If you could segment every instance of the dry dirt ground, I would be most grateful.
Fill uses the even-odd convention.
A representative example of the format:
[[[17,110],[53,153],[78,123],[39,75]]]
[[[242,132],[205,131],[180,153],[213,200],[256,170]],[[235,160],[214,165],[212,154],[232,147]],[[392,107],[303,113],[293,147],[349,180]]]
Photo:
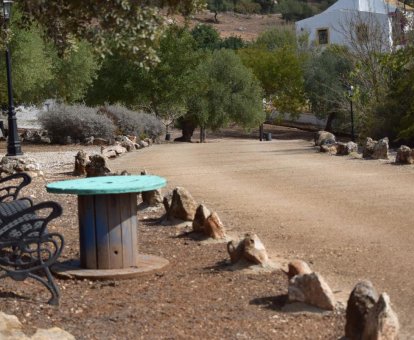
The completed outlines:
[[[115,161],[112,166],[116,169],[124,169],[134,172],[145,167],[150,173],[164,176],[168,181],[168,187],[185,186],[197,200],[218,212],[227,228],[237,232],[255,231],[264,242],[273,258],[279,259],[282,263],[290,259],[299,258],[308,262],[327,279],[339,298],[345,300],[353,286],[361,279],[370,279],[379,291],[389,294],[402,323],[403,338],[414,336],[414,323],[412,317],[414,310],[414,257],[413,244],[414,240],[412,212],[414,208],[414,166],[396,166],[387,161],[365,160],[317,153],[311,142],[312,134],[284,128],[274,128],[272,142],[262,142],[252,138],[229,138],[217,136],[209,139],[207,143],[156,145],[140,153],[130,154]]]
[[[354,283],[361,279],[370,279],[380,292],[387,291],[402,322],[403,339],[409,339],[414,330],[411,316],[414,310],[414,285],[412,265],[414,258],[412,224],[414,166],[393,166],[387,162],[363,160],[317,153],[310,143],[311,133],[285,128],[273,128],[273,142],[261,142],[234,129],[222,135],[211,136],[205,144],[193,143],[189,144],[173,143],[156,145],[125,155],[110,163],[113,170],[127,170],[135,174],[146,168],[150,173],[164,176],[168,181],[166,191],[178,186],[185,186],[198,202],[202,202],[217,212],[230,232],[241,235],[247,231],[256,232],[265,244],[271,257],[283,266],[288,260],[298,258],[306,261],[326,278],[339,300],[345,301]],[[0,291],[0,310],[18,316],[29,335],[37,327],[45,328],[57,326],[69,331],[79,339],[224,339],[338,339],[343,335],[344,314],[341,308],[335,313],[290,312],[286,307],[287,279],[281,271],[264,274],[250,274],[229,271],[225,244],[204,244],[182,235],[182,228],[160,224],[163,208],[156,210],[140,209],[138,213],[139,222],[138,243],[141,252],[162,256],[170,260],[170,266],[162,271],[123,281],[81,281],[56,279],[62,293],[60,308],[46,305],[49,294],[37,282],[2,280]],[[70,177],[66,167],[45,173],[45,179],[37,178],[23,194],[37,201],[52,199],[64,205],[64,215],[52,223],[51,230],[58,230],[65,236],[66,244],[62,260],[78,258],[79,252],[76,197],[47,194],[43,186],[49,182]],[[23,150],[49,152],[52,157],[57,150],[65,151],[81,148],[76,146],[58,148],[23,146]]]
[[[221,37],[239,36],[244,40],[249,41],[254,40],[262,32],[283,24],[284,20],[280,18],[280,14],[275,14],[265,15],[255,14],[247,15],[229,12],[221,13],[218,16],[219,22],[214,22],[214,14],[208,11],[204,11],[194,15],[189,22],[191,28],[198,24],[207,24],[211,25],[219,32]],[[183,24],[184,21],[182,17],[175,16],[170,18],[176,23]]]

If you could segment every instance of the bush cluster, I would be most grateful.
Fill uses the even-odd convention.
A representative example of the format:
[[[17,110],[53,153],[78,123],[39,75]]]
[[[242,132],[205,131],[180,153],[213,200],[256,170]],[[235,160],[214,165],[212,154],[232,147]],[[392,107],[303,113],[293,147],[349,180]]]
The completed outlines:
[[[108,139],[113,138],[115,126],[111,120],[106,116],[97,113],[96,109],[88,107],[84,105],[66,105],[60,104],[52,107],[49,111],[41,113],[39,117],[39,120],[45,130],[46,129],[53,143],[65,143],[65,139],[69,136],[74,141],[78,141],[82,142],[87,138],[93,136]]]
[[[53,143],[59,143],[63,144],[68,136],[74,141],[82,142],[87,138],[92,136],[106,139],[110,139],[114,138],[115,134],[130,135],[135,135],[141,138],[149,137],[154,139],[160,135],[164,129],[162,122],[154,116],[149,114],[131,111],[120,105],[103,106],[99,110],[83,105],[66,105],[60,104],[52,107],[50,111],[40,113],[39,120],[43,128],[47,130],[50,137]]]
[[[148,137],[153,139],[161,135],[164,129],[164,127],[161,121],[153,115],[140,112],[132,111],[120,105],[107,105],[99,109],[99,112],[103,113],[113,121],[118,130],[118,134],[125,135],[134,135],[140,137],[141,139]]]

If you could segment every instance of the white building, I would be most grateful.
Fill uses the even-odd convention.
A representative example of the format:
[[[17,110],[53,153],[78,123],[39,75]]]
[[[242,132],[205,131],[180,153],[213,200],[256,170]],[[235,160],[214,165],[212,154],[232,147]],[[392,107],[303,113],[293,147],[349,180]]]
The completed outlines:
[[[307,34],[310,43],[321,46],[331,44],[346,45],[352,47],[353,44],[367,40],[381,39],[381,49],[388,50],[396,46],[404,44],[404,35],[407,25],[405,11],[399,7],[397,2],[392,3],[381,0],[339,0],[323,12],[312,17],[296,22],[296,29],[297,35]]]

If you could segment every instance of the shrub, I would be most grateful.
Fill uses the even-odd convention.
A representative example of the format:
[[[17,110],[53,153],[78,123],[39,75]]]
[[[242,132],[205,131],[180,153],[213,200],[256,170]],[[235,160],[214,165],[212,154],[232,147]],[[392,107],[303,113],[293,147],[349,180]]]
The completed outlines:
[[[97,113],[96,109],[88,107],[84,105],[55,105],[49,111],[41,113],[39,117],[39,120],[43,127],[43,128],[47,130],[51,138],[53,143],[64,143],[65,137],[69,136],[74,141],[78,140],[82,142],[87,138],[93,136],[108,139],[113,137],[115,127],[111,120],[104,115],[101,115]]]
[[[164,127],[161,121],[153,115],[140,112],[132,111],[120,105],[106,105],[99,110],[112,120],[116,126],[119,134],[126,135],[135,135],[141,138],[145,137],[156,138],[164,131]]]

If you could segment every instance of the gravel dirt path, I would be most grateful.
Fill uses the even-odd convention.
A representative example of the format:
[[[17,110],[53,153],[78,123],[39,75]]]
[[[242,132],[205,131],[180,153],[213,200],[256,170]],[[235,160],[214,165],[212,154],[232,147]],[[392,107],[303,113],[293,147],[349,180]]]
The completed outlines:
[[[370,279],[378,290],[389,294],[402,324],[402,338],[414,338],[414,273],[413,269],[414,255],[413,246],[414,240],[412,212],[414,207],[414,166],[395,166],[386,161],[370,161],[347,157],[338,157],[316,152],[310,141],[312,134],[283,128],[274,128],[272,142],[260,142],[247,136],[243,138],[228,138],[217,136],[204,144],[192,143],[176,143],[157,145],[124,156],[110,163],[113,170],[127,170],[135,174],[145,168],[149,173],[167,177],[169,190],[179,185],[186,187],[198,201],[217,211],[227,228],[239,233],[255,231],[263,241],[272,257],[283,263],[290,259],[299,258],[309,262],[313,268],[323,274],[339,298],[345,300],[353,286],[359,279]]]

